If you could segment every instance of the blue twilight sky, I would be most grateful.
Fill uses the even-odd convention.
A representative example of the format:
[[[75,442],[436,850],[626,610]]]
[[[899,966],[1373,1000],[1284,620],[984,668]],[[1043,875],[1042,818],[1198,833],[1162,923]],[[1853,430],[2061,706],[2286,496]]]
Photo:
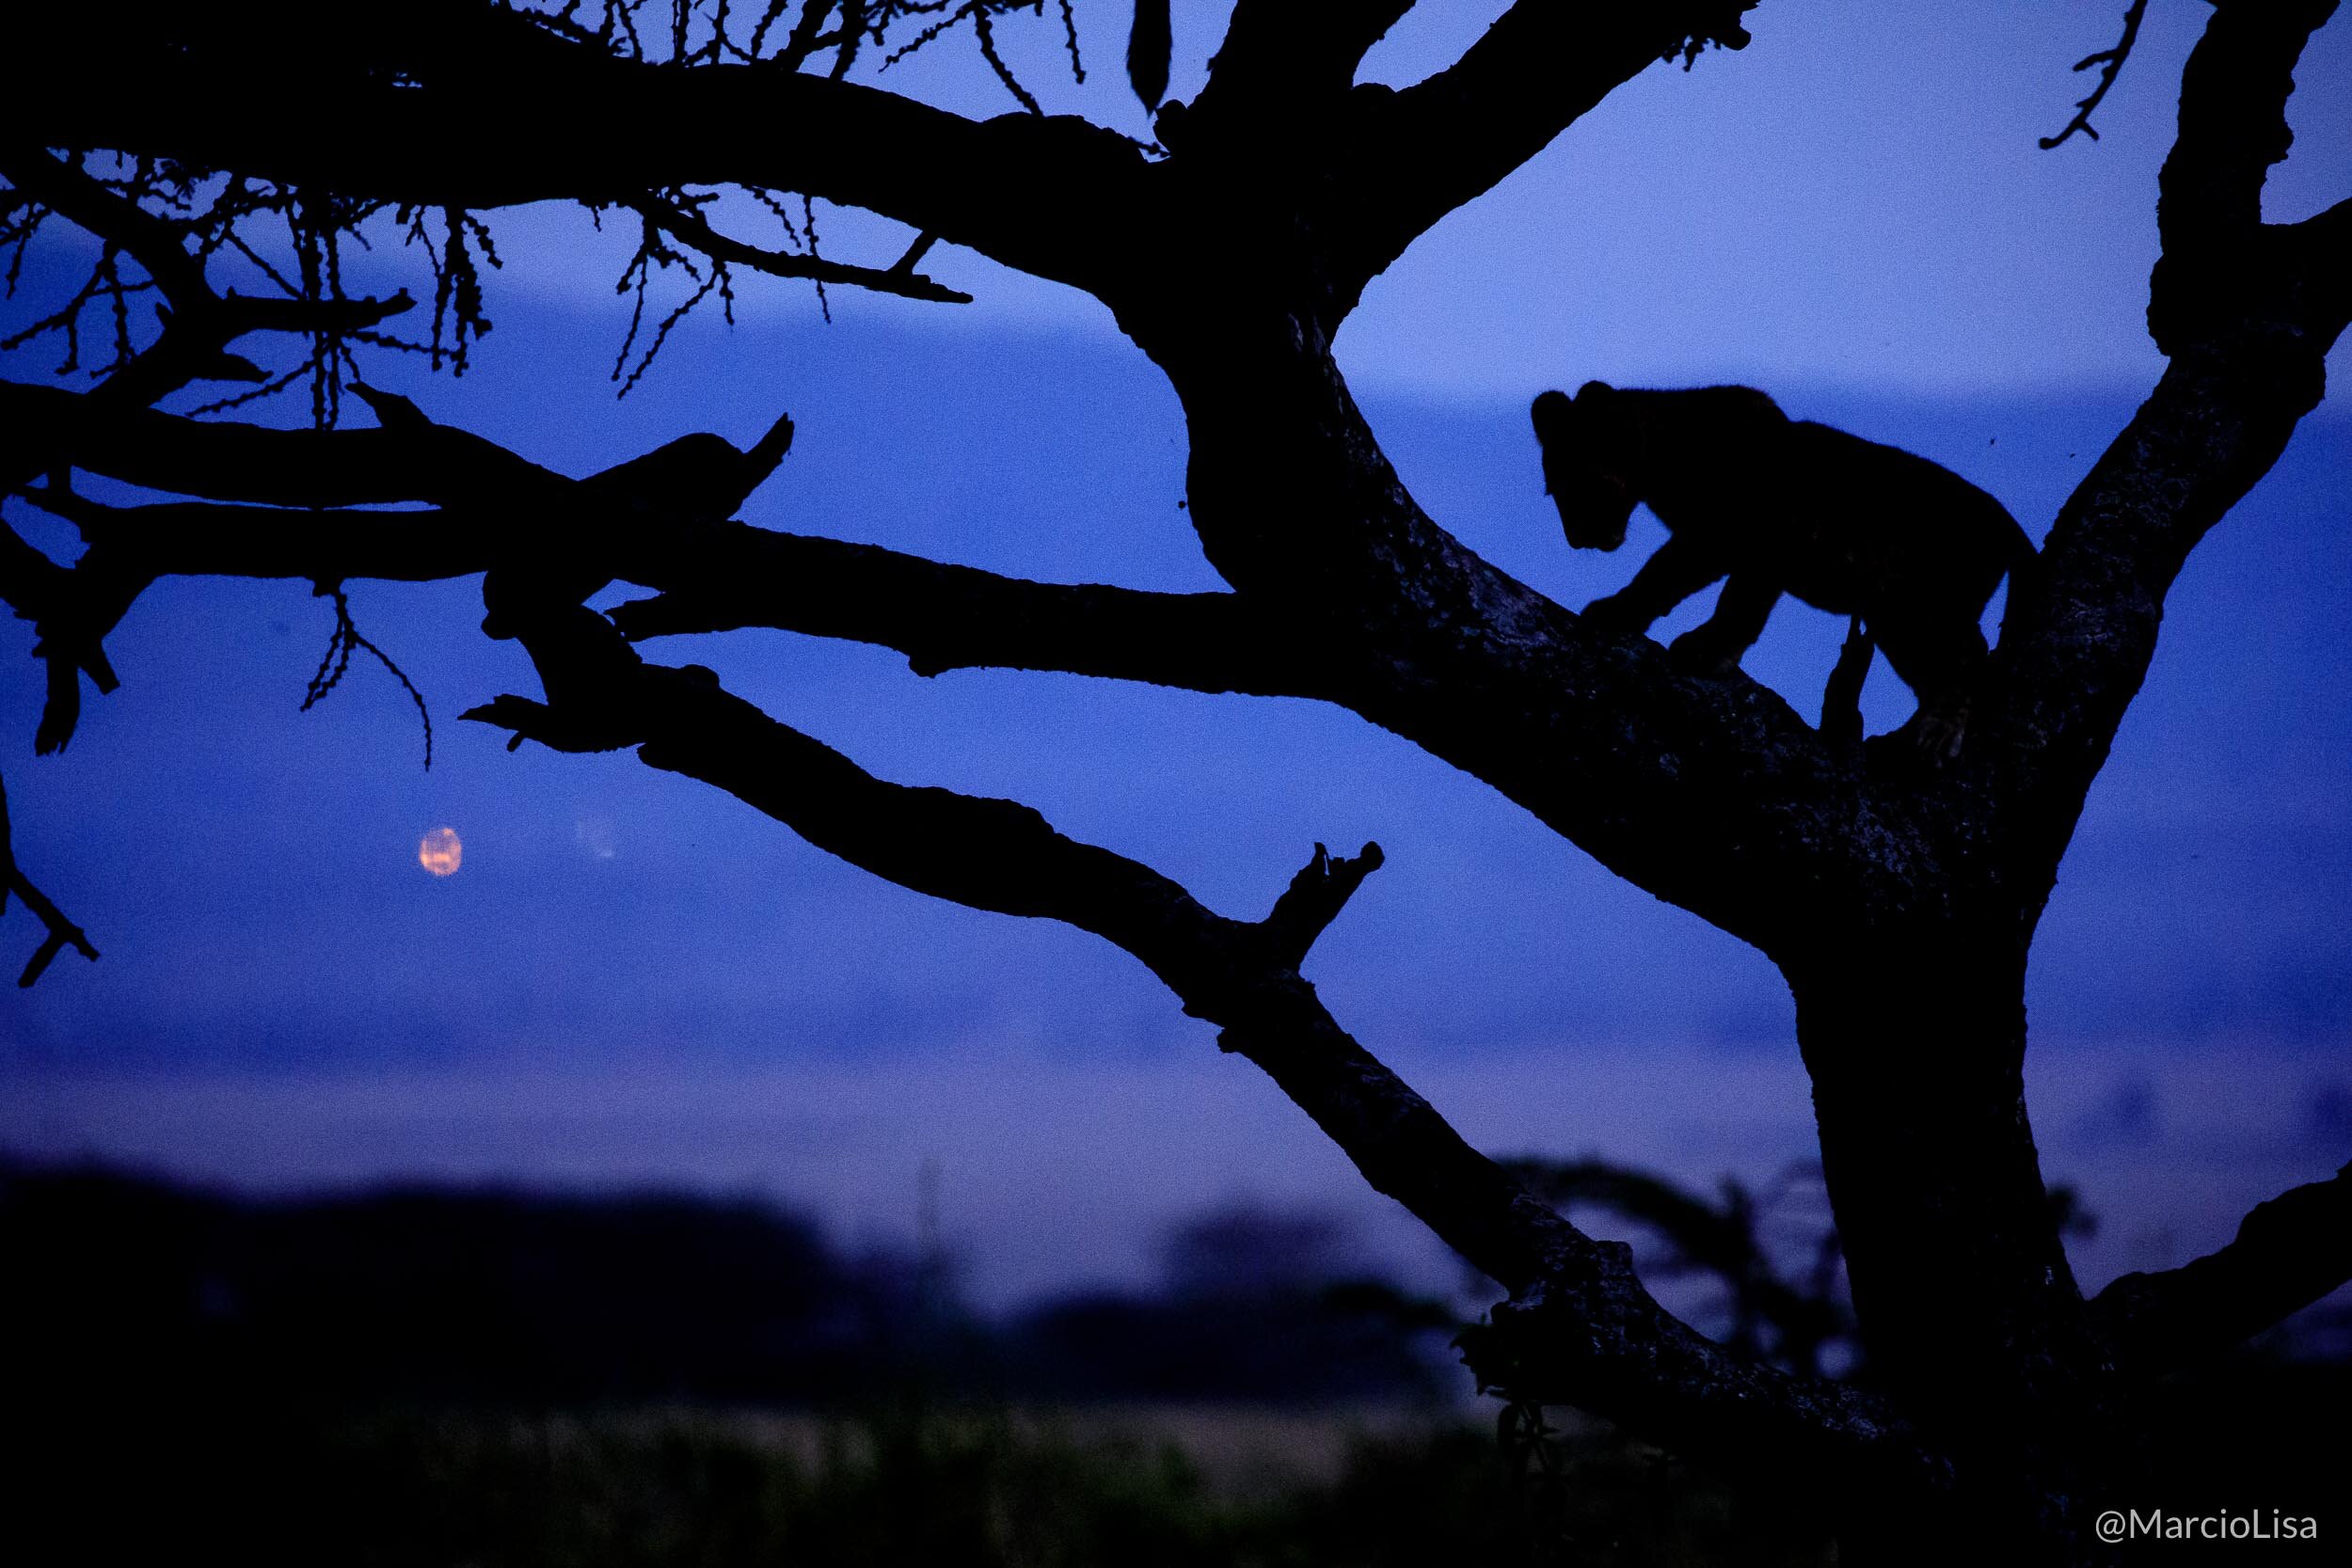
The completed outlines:
[[[93,701],[63,758],[29,755],[40,689],[27,628],[0,632],[0,744],[20,856],[104,951],[0,1000],[0,1148],[113,1153],[226,1180],[279,1184],[403,1172],[755,1185],[808,1202],[850,1229],[911,1216],[916,1163],[939,1154],[994,1290],[1126,1267],[1128,1238],[1182,1203],[1246,1192],[1367,1208],[1334,1156],[1126,957],[1078,932],[934,904],[830,861],[737,802],[629,760],[517,752],[453,714],[499,690],[536,691],[518,651],[480,639],[478,584],[356,586],[353,610],[433,704],[432,772],[406,696],[364,660],[320,709],[295,712],[331,619],[301,585],[173,581],[148,594],[109,645],[124,689]],[[1645,516],[1621,556],[1570,558],[1541,495],[1524,403],[1550,384],[1754,381],[1790,408],[1934,456],[1996,493],[2036,536],[2160,368],[2140,321],[2177,71],[2207,8],[2159,0],[2091,142],[2038,151],[2089,84],[2065,67],[2111,40],[2121,8],[2106,3],[1895,8],[1772,1],[1752,16],[1753,47],[1645,73],[1376,282],[1339,344],[1360,398],[1415,495],[1477,549],[1572,606],[1616,586],[1661,535]],[[914,679],[893,655],[769,632],[666,647],[887,777],[1026,800],[1064,830],[1158,865],[1230,913],[1259,913],[1318,839],[1391,855],[1311,966],[1337,1014],[1496,1148],[1599,1148],[1708,1176],[1801,1154],[1806,1117],[1785,989],[1754,952],[1617,881],[1475,783],[1338,710],[1003,673]],[[2117,1268],[2211,1242],[2226,1210],[2352,1153],[2352,932],[2339,911],[2351,865],[2351,423],[2339,394],[2188,568],[2155,669],[2090,805],[2038,942],[2030,997],[2053,1174],[2104,1173]],[[624,246],[572,210],[508,214],[476,370],[456,381],[391,362],[371,375],[547,465],[583,473],[696,428],[745,440],[789,409],[799,442],[745,517],[1049,578],[1213,588],[1181,509],[1184,431],[1168,387],[1091,302],[944,247],[928,269],[980,296],[961,309],[834,293],[828,325],[804,290],[746,278],[735,330],[697,318],[625,403],[612,397]],[[2269,214],[2291,219],[2352,193],[2352,24],[2337,22],[2308,54]],[[1123,7],[1079,5],[1089,81],[1071,86],[1055,22],[1005,35],[1046,104],[1143,131],[1117,68]],[[1747,663],[1810,713],[1842,627],[1791,604]],[[1371,62],[1398,82],[1438,65],[1500,7],[1426,6]],[[974,113],[1006,106],[964,48],[941,47],[882,80]],[[1219,8],[1178,7],[1176,94],[1196,88]],[[893,226],[820,211],[834,254],[888,257]],[[71,243],[34,256],[14,322],[72,276]],[[441,824],[464,836],[464,869],[436,880],[415,864],[418,836]],[[1868,697],[1882,727],[1910,705],[1882,668]],[[38,941],[21,910],[0,921],[0,962]],[[70,536],[15,505],[15,526],[67,559]],[[38,378],[58,351],[37,344],[0,372]]]

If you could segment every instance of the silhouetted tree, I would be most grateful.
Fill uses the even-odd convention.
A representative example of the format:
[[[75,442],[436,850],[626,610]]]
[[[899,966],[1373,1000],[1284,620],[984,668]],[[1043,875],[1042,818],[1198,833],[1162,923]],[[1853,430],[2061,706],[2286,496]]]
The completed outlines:
[[[2301,49],[2335,0],[2219,4],[2185,71],[2147,319],[2169,368],[2051,524],[2036,593],[2013,606],[1955,768],[1931,773],[1894,751],[1834,746],[1748,678],[1686,679],[1645,640],[1609,637],[1482,560],[1422,511],[1391,467],[1332,360],[1331,341],[1372,278],[1645,67],[1745,44],[1748,0],[1518,0],[1454,65],[1402,91],[1354,82],[1360,60],[1411,0],[1238,0],[1205,88],[1158,110],[1155,147],[1037,107],[997,55],[992,29],[1011,0],[805,0],[802,6],[424,0],[399,8],[132,3],[17,8],[0,71],[7,236],[63,219],[102,245],[81,308],[111,325],[110,373],[90,392],[0,385],[0,486],[74,521],[89,549],[69,568],[0,533],[0,595],[35,625],[52,677],[40,750],[70,738],[83,679],[112,689],[103,640],[141,589],[165,574],[416,579],[485,573],[492,631],[520,638],[545,698],[503,697],[467,715],[562,751],[619,750],[735,794],[828,851],[907,887],[980,909],[1065,920],[1127,949],[1297,1101],[1364,1173],[1510,1292],[1470,1345],[1479,1376],[1520,1401],[1582,1405],[1727,1475],[1816,1499],[1838,1518],[1848,1563],[2090,1559],[2091,1500],[2115,1495],[2131,1391],[2276,1322],[2352,1274],[2352,1175],[2262,1205],[2217,1254],[2083,1298],[2063,1252],[2022,1101],[2026,955],[2085,797],[2151,660],[2166,594],[2196,542],[2266,472],[2323,389],[2323,358],[2352,313],[2352,201],[2296,225],[2265,225],[2258,204]],[[1657,1306],[1618,1244],[1592,1240],[1471,1148],[1325,1009],[1299,965],[1380,855],[1312,859],[1263,920],[1224,917],[1147,865],[1067,838],[1025,805],[887,783],[726,690],[708,672],[645,661],[649,640],[759,625],[898,649],[918,673],[1002,666],[1337,703],[1486,782],[1622,877],[1755,945],[1787,976],[1813,1083],[1824,1169],[1876,1384],[1867,1391],[1731,1354]],[[729,520],[789,436],[741,452],[707,436],[578,481],[387,398],[374,429],[329,429],[364,353],[389,345],[408,298],[345,298],[340,248],[363,225],[407,233],[431,257],[431,329],[412,345],[461,366],[482,330],[485,212],[550,198],[583,202],[638,225],[636,368],[677,318],[643,323],[644,277],[676,264],[725,305],[736,268],[942,301],[959,297],[916,269],[940,239],[1094,294],[1173,384],[1189,423],[1189,515],[1229,592],[1183,594],[1041,583]],[[720,186],[847,203],[907,224],[917,237],[895,262],[855,264],[730,238],[708,210]],[[852,61],[966,32],[1025,107],[977,122],[850,79]],[[294,334],[320,429],[297,434],[151,411],[158,397],[204,382],[276,386],[237,346],[262,333]],[[280,235],[282,298],[230,293],[214,277],[264,220]],[[75,469],[190,499],[119,509],[72,496]],[[1130,77],[1147,100],[1165,77],[1158,6],[1137,20]],[[50,931],[33,968],[81,935],[12,863],[0,867]],[[605,618],[578,602],[609,578],[657,591]]]

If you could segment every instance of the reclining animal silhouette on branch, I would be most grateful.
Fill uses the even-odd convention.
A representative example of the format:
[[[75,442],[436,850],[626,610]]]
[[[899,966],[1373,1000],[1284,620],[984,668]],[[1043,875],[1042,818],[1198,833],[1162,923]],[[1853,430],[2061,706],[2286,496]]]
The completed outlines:
[[[1958,755],[1975,678],[1988,653],[1979,621],[2005,574],[2016,583],[2037,557],[2030,540],[1999,500],[1933,461],[1816,422],[1790,420],[1765,392],[1739,386],[1671,390],[1625,390],[1593,380],[1572,397],[1554,389],[1538,395],[1531,410],[1547,485],[1571,546],[1612,551],[1623,545],[1633,506],[1645,501],[1671,534],[1624,588],[1587,606],[1583,618],[1604,633],[1637,635],[1696,592],[1727,578],[1710,618],[1675,640],[1668,652],[1678,666],[1698,675],[1727,675],[1760,634],[1781,594],[1852,618],[1848,639],[1825,689],[1820,730],[1849,745],[1861,739],[1859,694],[1874,651],[1880,651],[1918,699],[1910,739],[1933,763]]]

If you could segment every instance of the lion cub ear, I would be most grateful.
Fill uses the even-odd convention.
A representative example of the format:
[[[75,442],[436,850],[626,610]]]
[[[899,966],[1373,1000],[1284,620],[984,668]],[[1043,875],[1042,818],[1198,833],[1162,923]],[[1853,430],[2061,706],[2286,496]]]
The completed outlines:
[[[1570,397],[1557,389],[1550,389],[1537,394],[1531,406],[1531,420],[1541,439],[1549,439],[1552,434],[1564,430],[1573,419],[1574,411]]]
[[[1604,382],[1595,380],[1584,383],[1577,395],[1577,402],[1589,405],[1597,405],[1615,397],[1615,388]]]

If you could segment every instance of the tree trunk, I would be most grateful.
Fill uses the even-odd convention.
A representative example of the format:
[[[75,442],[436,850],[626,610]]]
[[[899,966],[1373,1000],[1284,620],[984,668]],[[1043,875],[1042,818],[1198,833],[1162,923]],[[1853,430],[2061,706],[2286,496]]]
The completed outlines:
[[[1899,1498],[1855,1525],[1840,1562],[2014,1561],[2066,1563],[2096,1560],[2087,1490],[2110,1451],[2100,1432],[2100,1354],[2058,1235],[2026,1112],[2022,1077],[2025,1034],[2022,958],[1999,940],[1965,941],[1940,927],[1928,936],[1860,939],[1838,958],[1792,971],[1800,1042],[1812,1080],[1824,1168],[1873,1381],[1883,1385],[1954,1457],[1958,1485],[1948,1504],[1931,1509]]]

